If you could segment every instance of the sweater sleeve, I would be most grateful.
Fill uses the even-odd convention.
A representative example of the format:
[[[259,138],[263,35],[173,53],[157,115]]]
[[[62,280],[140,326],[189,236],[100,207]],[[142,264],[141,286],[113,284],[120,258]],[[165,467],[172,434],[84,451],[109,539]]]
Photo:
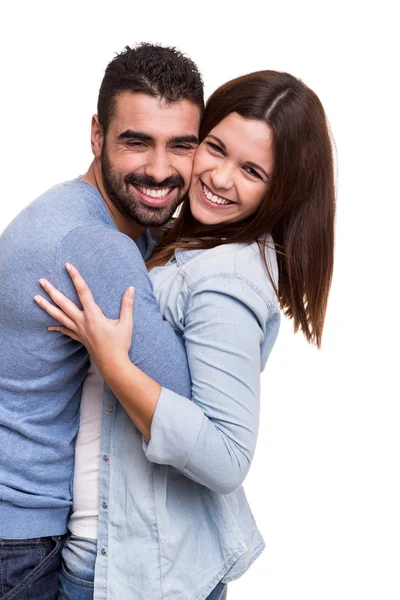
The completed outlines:
[[[190,478],[220,493],[230,493],[241,485],[249,469],[255,449],[259,422],[260,374],[260,345],[263,341],[268,319],[268,308],[264,301],[246,282],[234,277],[208,280],[201,283],[191,295],[185,314],[184,337],[192,382],[192,401],[163,387],[152,422],[150,442],[143,439],[143,447],[148,459],[156,463],[172,465]]]
[[[130,238],[109,227],[94,225],[78,227],[65,236],[58,249],[57,256],[57,279],[55,283],[62,292],[81,307],[74,287],[65,267],[66,262],[72,263],[80,272],[89,286],[96,302],[108,318],[117,319],[120,313],[122,295],[128,287],[133,285],[136,289],[134,311],[134,328],[130,353],[130,359],[135,365],[160,384],[177,393],[190,397],[190,380],[184,344],[181,338],[167,321],[163,319],[158,307],[147,272],[145,264],[137,246]]]

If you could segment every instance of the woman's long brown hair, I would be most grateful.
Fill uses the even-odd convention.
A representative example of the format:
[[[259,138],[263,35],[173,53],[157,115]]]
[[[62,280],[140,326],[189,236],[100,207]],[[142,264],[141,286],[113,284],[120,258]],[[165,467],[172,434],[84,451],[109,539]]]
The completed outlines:
[[[299,80],[290,74],[272,71],[259,71],[232,80],[217,89],[208,100],[200,130],[200,143],[204,140],[214,127],[234,111],[244,118],[261,120],[272,128],[274,136],[275,163],[270,185],[265,199],[256,213],[244,221],[230,224],[223,224],[198,232],[198,224],[191,214],[189,201],[185,201],[173,227],[164,232],[161,242],[148,263],[149,268],[167,262],[177,248],[206,249],[228,243],[248,243],[257,241],[267,270],[265,234],[271,233],[276,248],[279,272],[279,284],[277,292],[281,308],[286,316],[293,318],[295,331],[301,330],[308,341],[320,347],[333,269],[335,198],[333,155],[327,120],[321,103],[316,94]]]

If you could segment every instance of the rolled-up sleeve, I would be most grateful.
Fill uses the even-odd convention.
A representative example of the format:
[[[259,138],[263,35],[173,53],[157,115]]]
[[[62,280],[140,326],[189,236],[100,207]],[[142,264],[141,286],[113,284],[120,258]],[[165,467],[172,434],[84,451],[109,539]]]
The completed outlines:
[[[148,459],[153,462],[173,466],[192,479],[220,493],[230,493],[241,485],[249,469],[255,449],[259,422],[260,374],[260,346],[264,338],[269,312],[266,303],[246,281],[233,277],[207,280],[198,285],[191,293],[184,315],[184,338],[192,382],[192,401],[163,387],[153,418],[150,441],[143,440],[143,448]]]

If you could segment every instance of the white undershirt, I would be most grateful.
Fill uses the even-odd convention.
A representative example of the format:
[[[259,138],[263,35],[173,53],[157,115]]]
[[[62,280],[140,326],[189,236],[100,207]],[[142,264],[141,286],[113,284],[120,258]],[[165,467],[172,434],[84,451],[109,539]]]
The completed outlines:
[[[80,425],[76,441],[75,454],[75,467],[73,487],[73,504],[72,513],[68,525],[69,530],[75,535],[92,539],[97,539],[99,491],[100,445],[102,418],[102,406],[104,382],[94,362],[90,366],[83,385],[80,409]]]

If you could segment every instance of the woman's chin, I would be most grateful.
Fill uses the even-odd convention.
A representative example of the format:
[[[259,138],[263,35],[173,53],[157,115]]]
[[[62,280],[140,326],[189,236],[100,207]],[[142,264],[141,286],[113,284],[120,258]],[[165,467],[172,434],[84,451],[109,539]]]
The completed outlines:
[[[197,207],[198,206],[192,208],[192,205],[191,208],[192,215],[197,222],[202,225],[207,226],[213,225],[217,223],[217,221],[212,215],[208,215],[205,210],[203,211]]]

